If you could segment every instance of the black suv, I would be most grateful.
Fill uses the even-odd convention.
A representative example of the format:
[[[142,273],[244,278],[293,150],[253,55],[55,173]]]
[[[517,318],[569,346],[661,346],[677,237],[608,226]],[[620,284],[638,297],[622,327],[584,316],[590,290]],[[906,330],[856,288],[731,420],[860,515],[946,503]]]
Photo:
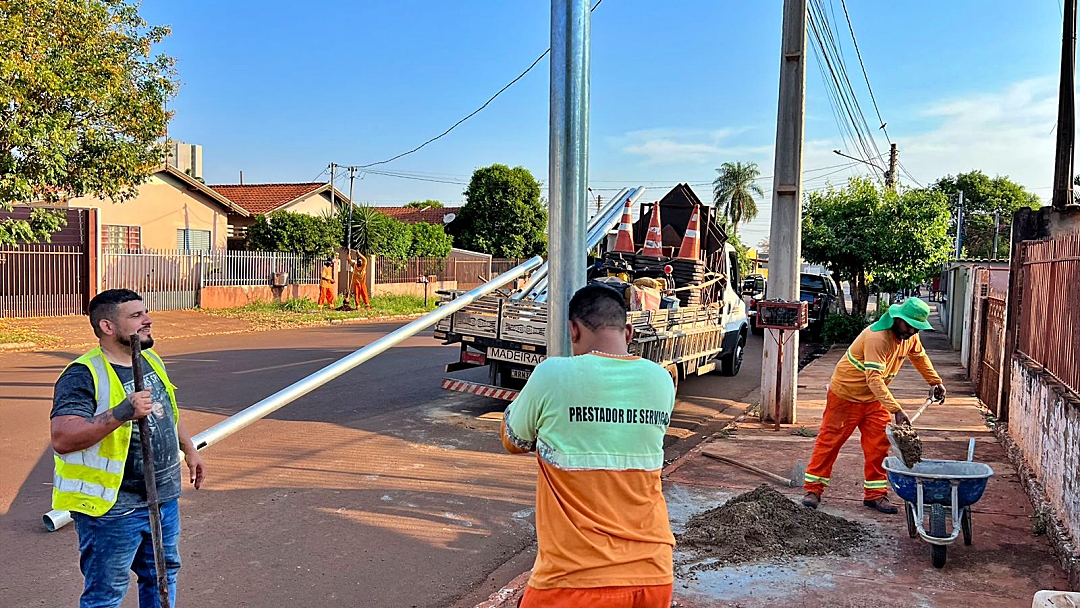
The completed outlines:
[[[811,273],[803,272],[800,277],[800,299],[808,303],[808,330],[814,334],[820,334],[825,321],[829,314],[840,312],[840,296],[837,292],[834,281],[827,274]]]

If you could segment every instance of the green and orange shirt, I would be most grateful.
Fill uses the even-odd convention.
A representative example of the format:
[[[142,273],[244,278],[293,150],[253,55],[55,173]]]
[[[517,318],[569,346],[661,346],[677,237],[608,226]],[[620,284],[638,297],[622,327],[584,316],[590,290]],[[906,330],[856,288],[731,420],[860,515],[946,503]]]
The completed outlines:
[[[672,550],[674,542],[660,480],[663,463],[663,441],[674,406],[674,387],[669,374],[661,366],[638,357],[619,357],[592,354],[566,358],[551,358],[538,365],[515,401],[506,410],[503,426],[503,445],[513,453],[536,451],[539,465],[536,505],[536,524],[539,550],[529,584],[536,589],[660,585],[673,583]]]
[[[859,335],[835,367],[829,386],[831,391],[839,397],[848,401],[864,403],[878,401],[890,412],[894,413],[902,409],[888,388],[907,358],[928,384],[934,385],[942,382],[925,351],[918,334],[905,341],[898,340],[891,330],[874,331],[872,327],[867,327]]]

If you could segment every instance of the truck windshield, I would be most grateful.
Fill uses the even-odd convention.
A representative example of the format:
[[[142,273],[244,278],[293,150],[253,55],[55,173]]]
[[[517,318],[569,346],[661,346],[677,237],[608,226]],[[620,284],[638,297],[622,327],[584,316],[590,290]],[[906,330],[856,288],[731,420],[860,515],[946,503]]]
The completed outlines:
[[[803,274],[801,277],[801,282],[800,289],[806,291],[823,292],[827,290],[824,277],[816,275],[809,275]]]

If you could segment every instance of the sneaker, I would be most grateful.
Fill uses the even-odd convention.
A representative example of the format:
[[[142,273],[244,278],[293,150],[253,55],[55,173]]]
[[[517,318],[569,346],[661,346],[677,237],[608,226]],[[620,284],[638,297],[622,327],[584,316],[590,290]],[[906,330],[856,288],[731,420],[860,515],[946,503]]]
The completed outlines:
[[[802,498],[801,504],[811,509],[817,509],[821,499],[819,495],[815,493],[811,492],[807,492],[803,499]]]
[[[885,514],[894,514],[898,513],[898,508],[890,503],[887,497],[882,497],[875,500],[864,500],[863,502],[864,506],[874,509]]]

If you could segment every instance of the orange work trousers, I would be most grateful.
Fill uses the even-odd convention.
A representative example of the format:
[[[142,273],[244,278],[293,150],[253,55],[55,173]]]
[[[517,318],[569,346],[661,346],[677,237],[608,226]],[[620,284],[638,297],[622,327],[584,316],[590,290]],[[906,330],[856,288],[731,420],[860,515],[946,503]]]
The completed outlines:
[[[324,305],[333,306],[335,298],[333,292],[332,287],[320,287],[320,290],[318,304],[320,306]]]
[[[363,301],[365,307],[370,308],[370,301],[366,282],[354,282],[352,286],[354,299],[356,303],[356,307],[360,308],[360,302]]]
[[[673,591],[673,584],[648,586],[620,586],[593,588],[564,588],[538,589],[528,586],[518,604],[520,608],[670,608]]]
[[[864,500],[874,500],[886,496],[888,492],[887,476],[882,462],[888,454],[890,446],[885,430],[891,419],[889,412],[877,401],[864,403],[844,400],[829,390],[822,423],[804,479],[806,491],[821,495],[829,482],[833,467],[842,447],[857,427],[860,431],[864,457]]]

